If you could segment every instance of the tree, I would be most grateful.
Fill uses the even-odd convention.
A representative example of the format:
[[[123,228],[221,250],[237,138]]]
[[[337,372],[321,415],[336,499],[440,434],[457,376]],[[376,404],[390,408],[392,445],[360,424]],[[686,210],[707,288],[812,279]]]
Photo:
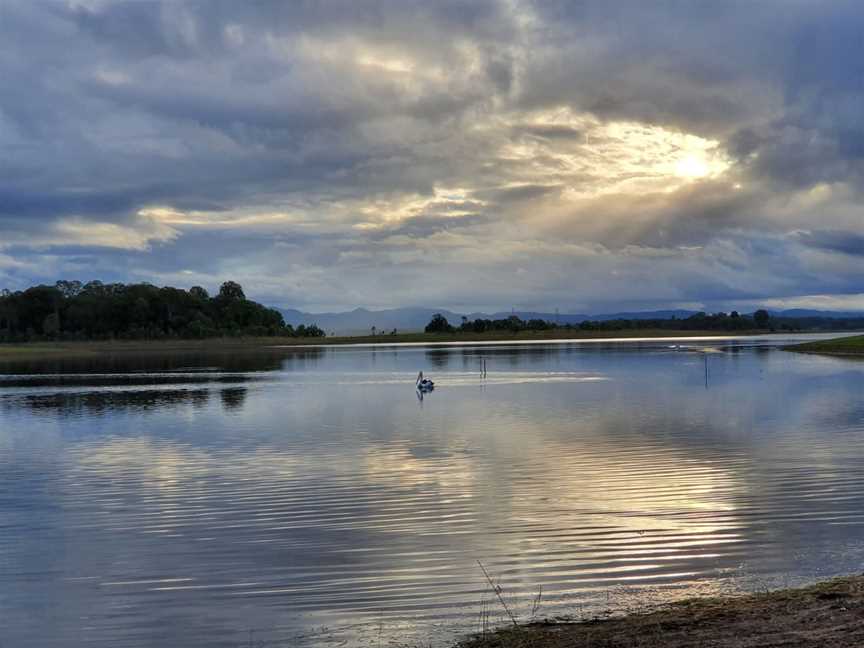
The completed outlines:
[[[146,327],[151,318],[150,308],[147,300],[143,296],[138,298],[133,302],[131,312],[133,321],[139,326]]]
[[[52,338],[56,337],[60,330],[59,317],[57,313],[51,313],[44,318],[42,329],[44,334]]]
[[[82,286],[79,281],[60,281],[53,285],[35,286],[19,292],[0,292],[0,342],[21,342],[46,338],[66,340],[181,338],[202,338],[228,335],[271,336],[296,336],[294,329],[286,325],[281,312],[245,298],[241,287],[234,282],[225,282],[218,297],[211,299],[203,288],[196,287],[188,291],[171,287],[160,288],[148,283],[130,284],[90,282]],[[302,334],[317,337],[325,334],[314,325],[303,329]]]
[[[72,298],[80,294],[83,288],[83,284],[79,281],[71,281],[61,280],[56,282],[55,286],[66,299]]]
[[[425,333],[443,333],[452,332],[453,328],[444,316],[440,314],[435,314],[425,328]]]
[[[313,324],[307,327],[306,334],[309,337],[317,338],[318,337],[325,337],[326,333],[316,325]]]
[[[189,290],[189,294],[194,298],[200,301],[205,302],[209,300],[209,294],[206,289],[200,286],[194,286]]]
[[[754,322],[757,328],[768,328],[770,321],[770,316],[768,312],[763,309],[758,309],[753,315]]]
[[[219,293],[219,299],[228,302],[238,302],[246,300],[245,294],[240,284],[233,281],[226,281],[221,285]]]

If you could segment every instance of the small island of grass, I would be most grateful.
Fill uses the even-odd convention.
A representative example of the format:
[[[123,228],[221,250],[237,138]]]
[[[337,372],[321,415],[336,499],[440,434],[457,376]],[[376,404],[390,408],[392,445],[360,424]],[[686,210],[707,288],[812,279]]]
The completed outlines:
[[[789,346],[785,349],[797,352],[808,353],[838,355],[851,356],[864,356],[864,335],[858,335],[811,342]]]

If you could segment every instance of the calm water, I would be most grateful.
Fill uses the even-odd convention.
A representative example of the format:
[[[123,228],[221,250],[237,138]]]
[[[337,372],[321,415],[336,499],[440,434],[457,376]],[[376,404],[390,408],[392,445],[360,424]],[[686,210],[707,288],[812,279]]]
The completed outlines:
[[[527,619],[542,587],[538,616],[583,615],[689,595],[759,589],[863,571],[864,541],[864,362],[793,354],[773,348],[777,338],[721,342],[656,342],[504,346],[285,349],[245,356],[172,356],[0,366],[0,646],[29,647],[246,646],[251,639],[278,646],[376,646],[419,641],[436,645],[504,616],[476,561],[482,562],[517,615]],[[412,385],[419,368],[436,380],[437,389],[420,400]],[[481,357],[487,361],[487,378],[478,375]]]

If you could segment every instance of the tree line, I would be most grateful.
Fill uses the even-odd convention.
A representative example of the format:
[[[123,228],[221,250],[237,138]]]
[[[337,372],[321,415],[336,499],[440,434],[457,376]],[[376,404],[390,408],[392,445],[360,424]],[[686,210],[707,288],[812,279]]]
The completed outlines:
[[[62,280],[53,285],[38,285],[22,291],[0,290],[0,342],[8,342],[129,339],[133,340],[178,339],[199,339],[226,336],[324,337],[324,333],[317,325],[293,327],[285,323],[281,312],[246,298],[241,285],[232,281],[223,282],[217,295],[211,297],[205,288],[196,286],[187,290],[171,287],[159,287],[146,283],[133,284],[71,281]]]
[[[854,330],[864,329],[864,318],[790,317],[773,316],[762,308],[751,314],[742,314],[736,311],[709,314],[704,312],[696,313],[685,318],[638,319],[587,320],[577,323],[560,324],[541,319],[524,320],[515,315],[500,319],[479,319],[469,320],[463,316],[460,326],[454,326],[441,314],[435,314],[425,328],[426,333],[483,333],[489,331],[510,332],[554,330],[609,331],[640,330],[651,329],[685,331],[718,331],[737,332],[761,330],[773,331]]]

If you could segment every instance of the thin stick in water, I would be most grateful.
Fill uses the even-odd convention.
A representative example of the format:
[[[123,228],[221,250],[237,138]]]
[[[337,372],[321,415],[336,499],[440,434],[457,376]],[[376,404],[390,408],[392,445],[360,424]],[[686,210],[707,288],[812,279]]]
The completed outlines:
[[[507,605],[501,594],[501,589],[495,586],[490,576],[480,560],[478,559],[477,561],[487,581],[492,589],[495,593],[499,601],[515,627],[518,628],[520,627],[515,617]]]

